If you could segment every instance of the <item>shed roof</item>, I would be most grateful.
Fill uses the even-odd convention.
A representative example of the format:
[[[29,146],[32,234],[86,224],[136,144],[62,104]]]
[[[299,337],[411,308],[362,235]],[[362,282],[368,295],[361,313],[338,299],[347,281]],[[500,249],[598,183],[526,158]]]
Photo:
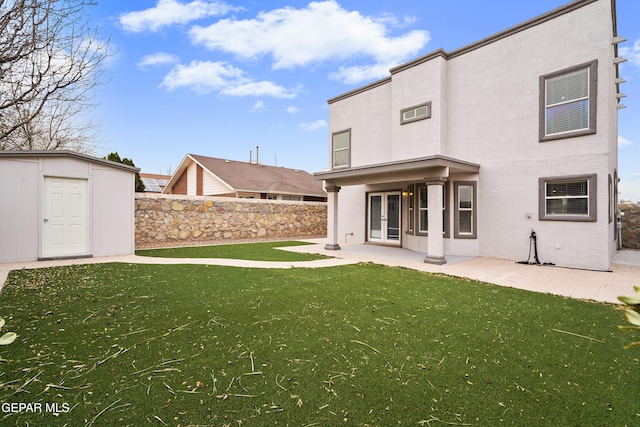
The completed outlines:
[[[40,150],[30,151],[8,150],[4,151],[0,150],[0,158],[34,158],[49,157],[47,158],[64,157],[73,158],[92,163],[99,164],[113,168],[125,170],[132,173],[137,173],[141,170],[135,167],[95,157],[89,155],[68,150]]]

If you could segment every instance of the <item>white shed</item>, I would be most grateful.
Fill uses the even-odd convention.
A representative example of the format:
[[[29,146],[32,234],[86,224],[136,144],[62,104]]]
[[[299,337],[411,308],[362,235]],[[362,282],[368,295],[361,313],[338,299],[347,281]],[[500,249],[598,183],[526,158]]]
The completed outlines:
[[[135,176],[137,168],[70,151],[0,151],[0,263],[51,259],[108,256],[133,254],[135,248],[134,232]]]

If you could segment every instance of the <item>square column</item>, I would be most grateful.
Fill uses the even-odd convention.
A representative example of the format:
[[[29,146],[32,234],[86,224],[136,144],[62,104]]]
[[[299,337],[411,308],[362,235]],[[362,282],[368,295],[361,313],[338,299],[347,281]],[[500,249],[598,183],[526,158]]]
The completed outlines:
[[[427,188],[428,212],[428,235],[427,239],[428,245],[428,254],[423,261],[426,263],[441,265],[447,263],[444,254],[443,217],[442,213],[443,209],[443,186],[446,182],[445,178],[440,177],[426,182]]]
[[[327,208],[327,242],[324,248],[326,250],[339,250],[341,249],[338,242],[338,194],[341,188],[341,187],[333,185],[327,185],[325,189],[328,193]]]

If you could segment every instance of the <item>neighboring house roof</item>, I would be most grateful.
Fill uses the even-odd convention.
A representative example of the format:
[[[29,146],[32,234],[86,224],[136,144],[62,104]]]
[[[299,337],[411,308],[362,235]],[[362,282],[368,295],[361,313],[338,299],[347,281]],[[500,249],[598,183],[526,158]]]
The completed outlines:
[[[171,175],[154,174],[146,173],[140,173],[139,175],[145,187],[145,192],[155,192],[160,193],[164,189],[171,179]]]
[[[270,193],[327,197],[320,182],[314,179],[313,175],[303,170],[223,159],[191,154],[187,154],[173,176],[166,188],[172,187],[177,179],[192,161],[196,163],[208,172],[228,186],[231,191],[240,192]]]
[[[9,158],[28,158],[51,157],[67,157],[111,167],[128,171],[134,173],[138,173],[140,169],[132,166],[95,157],[85,154],[67,150],[48,150],[26,151],[10,150],[4,151],[0,150],[0,157]]]

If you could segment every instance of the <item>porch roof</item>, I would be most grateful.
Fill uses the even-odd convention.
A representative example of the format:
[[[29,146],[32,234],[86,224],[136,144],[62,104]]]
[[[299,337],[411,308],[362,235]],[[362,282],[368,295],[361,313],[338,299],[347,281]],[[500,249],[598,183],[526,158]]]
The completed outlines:
[[[377,164],[338,169],[314,173],[314,178],[325,180],[328,185],[346,186],[350,185],[371,184],[425,180],[430,178],[447,177],[452,173],[478,173],[481,165],[439,155],[389,162]]]

